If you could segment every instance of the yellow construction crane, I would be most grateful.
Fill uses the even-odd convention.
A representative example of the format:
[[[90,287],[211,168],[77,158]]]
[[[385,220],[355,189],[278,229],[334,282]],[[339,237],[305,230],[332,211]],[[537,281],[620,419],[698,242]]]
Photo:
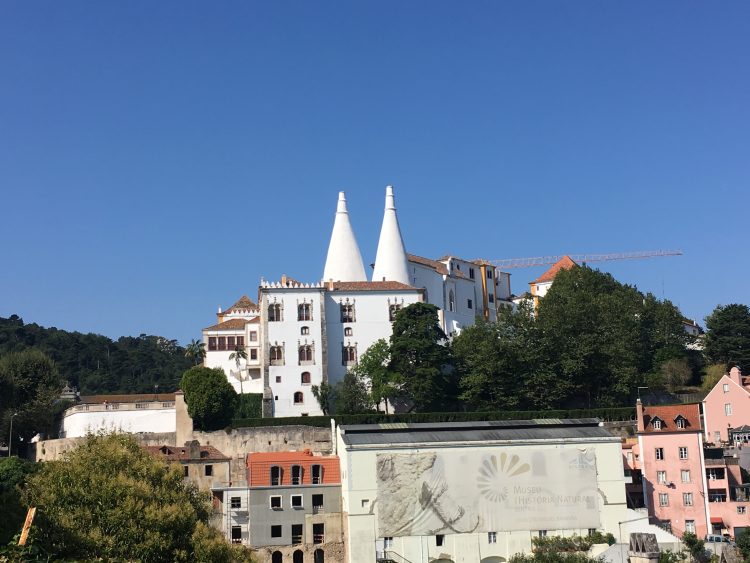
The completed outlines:
[[[633,260],[653,258],[669,256],[679,256],[684,254],[681,250],[657,250],[653,251],[647,251],[620,253],[600,254],[579,254],[567,255],[574,261],[580,264],[592,262],[619,260]],[[547,256],[524,258],[519,258],[483,261],[490,263],[500,270],[504,270],[516,268],[525,268],[555,264],[566,255],[557,255],[555,256]]]

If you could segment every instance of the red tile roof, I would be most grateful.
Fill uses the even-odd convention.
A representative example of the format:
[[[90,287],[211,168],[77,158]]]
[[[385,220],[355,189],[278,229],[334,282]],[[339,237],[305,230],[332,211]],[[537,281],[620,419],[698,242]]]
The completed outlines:
[[[226,313],[230,312],[234,310],[256,310],[259,306],[246,295],[244,295],[228,309],[224,312]]]
[[[644,433],[652,434],[672,432],[688,432],[693,433],[701,431],[701,426],[699,404],[694,404],[671,405],[665,406],[644,406],[643,413]],[[682,429],[677,427],[676,420],[681,415],[686,421],[686,427]],[[661,429],[655,429],[651,422],[658,417],[662,422]]]
[[[372,282],[333,282],[333,289],[339,291],[370,291],[374,290],[393,291],[411,290],[416,292],[417,288],[395,281],[374,281]]]
[[[162,445],[164,446],[143,446],[148,452],[167,461],[217,461],[230,461],[231,458],[222,454],[219,450],[214,447],[209,445],[199,446],[199,457],[190,458],[190,448],[186,446],[182,447]]]
[[[555,263],[549,269],[536,279],[529,283],[533,284],[549,282],[553,281],[560,270],[565,269],[570,269],[579,265],[566,255]]]
[[[151,393],[149,394],[123,394],[101,395],[96,395],[80,396],[80,402],[84,404],[103,404],[104,402],[111,403],[129,403],[150,402],[154,401],[161,402],[173,402],[175,399],[175,393],[165,393],[157,394]]]
[[[251,487],[270,487],[271,466],[277,466],[281,468],[281,481],[278,486],[292,486],[292,465],[298,465],[302,467],[302,480],[300,485],[312,485],[312,465],[320,465],[322,469],[322,484],[340,484],[340,465],[338,456],[314,456],[310,450],[291,452],[274,452],[250,453],[247,457],[248,482]]]
[[[430,259],[415,255],[407,254],[407,259],[411,262],[417,263],[431,268],[441,275],[448,275],[448,271],[447,266],[443,263],[439,261]]]
[[[203,330],[214,330],[218,331],[229,330],[242,330],[248,322],[252,322],[252,319],[234,318],[206,328]]]

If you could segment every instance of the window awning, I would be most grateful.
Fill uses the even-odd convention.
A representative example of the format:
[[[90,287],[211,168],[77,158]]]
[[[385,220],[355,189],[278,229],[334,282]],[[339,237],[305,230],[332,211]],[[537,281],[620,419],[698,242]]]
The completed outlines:
[[[711,524],[723,524],[723,520],[722,517],[711,517],[710,520]]]

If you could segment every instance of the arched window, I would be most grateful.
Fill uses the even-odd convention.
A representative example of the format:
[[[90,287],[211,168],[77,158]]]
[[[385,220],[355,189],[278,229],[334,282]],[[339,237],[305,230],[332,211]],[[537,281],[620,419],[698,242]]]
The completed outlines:
[[[308,335],[310,334],[310,330],[308,326],[302,326],[300,330],[300,334],[303,335]]]
[[[303,303],[298,305],[298,321],[312,321],[312,304],[308,303]]]
[[[452,312],[456,311],[455,310],[455,298],[453,290],[449,290],[448,306],[448,310]]]
[[[302,392],[298,391],[293,394],[294,404],[303,404],[304,402],[304,396]]]
[[[311,383],[311,376],[310,372],[306,371],[301,373],[301,384],[306,385]]]
[[[398,304],[391,304],[393,305],[389,305],[389,319],[391,322],[394,321],[397,313],[402,307],[402,305]]]
[[[282,468],[278,466],[271,466],[270,471],[270,486],[280,486],[282,483]]]
[[[314,358],[313,349],[312,345],[299,345],[299,365],[308,365],[314,363]]]
[[[274,551],[272,555],[272,563],[283,563],[283,556],[281,552],[279,551]]]
[[[357,360],[357,353],[356,346],[343,346],[342,353],[342,365],[347,366],[356,364]]]
[[[268,318],[269,322],[273,322],[282,321],[283,311],[282,305],[279,303],[274,303],[269,305],[268,310]]]
[[[284,358],[283,347],[277,345],[270,347],[270,364],[272,365],[279,366],[284,365]]]
[[[291,477],[292,485],[301,485],[303,476],[303,470],[302,466],[298,465],[293,465],[291,468]]]
[[[347,323],[355,322],[356,319],[355,314],[355,308],[354,304],[346,303],[342,303],[340,307],[341,313],[341,322],[349,322]]]
[[[300,550],[295,550],[293,554],[293,563],[304,563],[303,556],[303,552]]]
[[[322,465],[318,464],[313,464],[311,467],[311,480],[312,484],[322,484],[323,480],[323,469]]]
[[[353,336],[353,329],[350,327],[346,327],[344,330],[344,336]]]
[[[324,563],[325,560],[324,555],[324,550],[319,548],[314,551],[314,554],[313,563]]]

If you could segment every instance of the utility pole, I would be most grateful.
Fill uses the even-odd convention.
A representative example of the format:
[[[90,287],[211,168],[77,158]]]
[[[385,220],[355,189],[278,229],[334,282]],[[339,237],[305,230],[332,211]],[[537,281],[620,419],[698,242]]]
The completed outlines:
[[[12,434],[13,418],[19,413],[15,412],[17,413],[12,413],[10,417],[10,429],[8,445],[8,455],[9,459],[11,457],[12,439]]]

